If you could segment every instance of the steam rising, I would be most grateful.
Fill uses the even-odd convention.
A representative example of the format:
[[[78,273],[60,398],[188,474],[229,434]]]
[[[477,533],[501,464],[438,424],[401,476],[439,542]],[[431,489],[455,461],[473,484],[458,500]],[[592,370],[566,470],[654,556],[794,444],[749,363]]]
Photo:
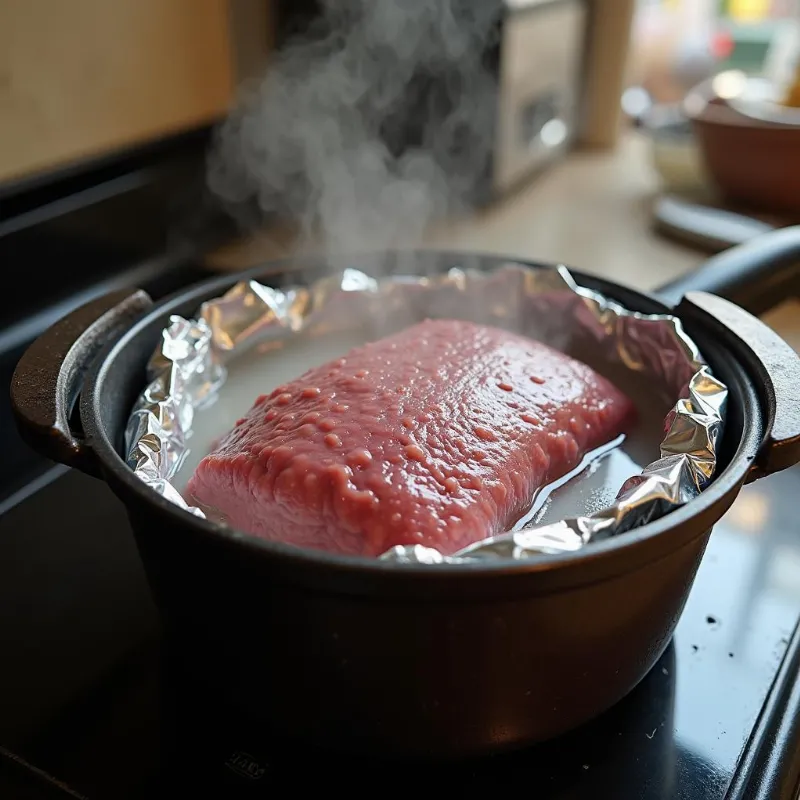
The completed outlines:
[[[209,164],[209,186],[240,220],[246,208],[258,207],[261,216],[284,218],[300,224],[303,236],[320,239],[329,253],[414,247],[421,241],[426,226],[434,218],[464,211],[472,202],[475,176],[487,172],[495,113],[494,79],[486,65],[500,5],[492,0],[322,0],[322,13],[310,30],[277,53],[263,82],[245,98],[223,126]]]

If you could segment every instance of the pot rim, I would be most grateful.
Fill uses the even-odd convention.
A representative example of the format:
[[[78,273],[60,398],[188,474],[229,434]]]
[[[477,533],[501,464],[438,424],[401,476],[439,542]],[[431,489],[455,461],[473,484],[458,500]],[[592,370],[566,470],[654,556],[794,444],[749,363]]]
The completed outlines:
[[[737,373],[744,407],[742,435],[728,465],[696,499],[660,518],[632,530],[569,553],[537,556],[521,561],[502,559],[490,562],[433,565],[401,564],[366,557],[335,554],[264,540],[193,515],[156,493],[133,473],[106,434],[101,403],[103,385],[120,354],[141,331],[190,301],[198,307],[203,300],[219,296],[238,281],[286,274],[285,265],[300,273],[304,266],[324,264],[324,256],[314,255],[268,262],[243,271],[212,278],[181,290],[155,304],[115,341],[109,343],[88,370],[81,395],[81,418],[88,441],[101,463],[105,477],[117,494],[115,484],[120,484],[139,501],[163,513],[178,526],[190,526],[194,532],[261,559],[273,559],[287,566],[315,569],[324,568],[332,572],[392,580],[409,578],[439,581],[476,576],[504,577],[534,574],[563,576],[570,585],[608,578],[664,556],[709,531],[735,500],[761,444],[764,424],[760,402],[741,362],[731,355],[731,365]],[[403,251],[382,251],[383,258],[393,253],[420,258],[471,260],[487,266],[511,262],[534,268],[554,269],[555,265],[512,256],[448,250],[423,249]],[[672,313],[660,299],[612,281],[568,268],[578,282],[616,298],[621,294],[657,309],[646,313]],[[379,254],[361,253],[350,256],[355,261]]]

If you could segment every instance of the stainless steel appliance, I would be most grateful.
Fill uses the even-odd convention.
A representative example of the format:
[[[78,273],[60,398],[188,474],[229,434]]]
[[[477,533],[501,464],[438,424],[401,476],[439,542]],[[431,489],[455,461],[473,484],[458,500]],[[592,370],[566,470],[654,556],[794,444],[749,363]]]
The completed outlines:
[[[506,11],[502,26],[498,80],[497,118],[492,170],[492,195],[498,195],[510,189],[537,170],[555,161],[567,150],[577,131],[580,119],[583,54],[589,8],[583,0],[505,0]]]
[[[445,172],[465,191],[467,205],[486,205],[565,154],[579,132],[583,102],[584,51],[588,48],[589,0],[473,0],[497,10],[490,27],[474,37],[477,48],[460,59],[419,57],[419,63],[400,98],[381,121],[380,134],[389,152],[396,157],[416,148],[432,149]],[[327,51],[335,50],[341,41],[330,37],[330,25],[325,23],[325,5],[318,0],[277,0],[274,43],[278,51],[293,43],[324,39]],[[384,102],[378,81],[362,99],[365,117]],[[452,3],[453,14],[463,15],[463,27],[474,23],[468,0]],[[445,38],[446,34],[431,27],[427,36]],[[460,127],[456,135],[430,133],[449,130]],[[432,26],[438,23],[425,16],[421,24]],[[464,102],[470,105],[470,115],[463,116]]]

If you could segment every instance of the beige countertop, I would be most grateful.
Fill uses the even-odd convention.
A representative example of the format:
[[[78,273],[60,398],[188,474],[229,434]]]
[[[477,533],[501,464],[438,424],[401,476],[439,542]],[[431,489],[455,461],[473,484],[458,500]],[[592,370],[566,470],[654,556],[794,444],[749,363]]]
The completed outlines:
[[[650,205],[658,187],[658,179],[650,163],[646,140],[635,134],[628,134],[614,152],[577,152],[489,209],[460,220],[432,225],[421,245],[443,249],[447,248],[489,252],[565,264],[643,289],[650,289],[698,265],[703,259],[702,254],[656,236],[651,230]],[[235,269],[298,252],[318,249],[307,244],[299,247],[287,231],[269,230],[245,242],[226,247],[214,253],[210,262],[219,269]]]
[[[658,190],[658,179],[650,164],[645,139],[632,134],[613,152],[578,152],[494,207],[475,218],[431,231],[430,242],[438,246],[506,253],[549,262],[558,262],[642,289],[651,289],[697,266],[703,259],[703,254],[655,235],[651,228],[651,204]]]
[[[496,253],[547,262],[559,262],[639,289],[650,290],[702,264],[704,254],[656,235],[651,228],[650,207],[659,187],[658,178],[651,164],[646,139],[635,133],[628,133],[613,152],[577,152],[496,205],[469,218],[432,226],[421,245],[427,247]],[[241,269],[271,259],[320,249],[310,244],[299,246],[286,230],[269,230],[249,239],[214,252],[209,263],[221,270]],[[766,319],[800,350],[800,303],[794,300],[768,314]]]

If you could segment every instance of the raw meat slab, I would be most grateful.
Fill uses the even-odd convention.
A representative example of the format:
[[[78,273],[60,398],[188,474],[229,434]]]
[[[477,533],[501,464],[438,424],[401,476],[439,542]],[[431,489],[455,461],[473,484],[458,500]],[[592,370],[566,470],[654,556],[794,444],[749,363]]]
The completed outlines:
[[[545,345],[499,329],[455,320],[430,320],[349,352],[345,357],[309,371],[296,380],[258,398],[251,410],[198,466],[186,489],[187,498],[239,530],[270,540],[339,553],[377,556],[397,544],[422,544],[447,554],[508,529],[526,512],[536,491],[573,470],[587,453],[617,437],[632,419],[634,407],[626,396],[591,368]]]

